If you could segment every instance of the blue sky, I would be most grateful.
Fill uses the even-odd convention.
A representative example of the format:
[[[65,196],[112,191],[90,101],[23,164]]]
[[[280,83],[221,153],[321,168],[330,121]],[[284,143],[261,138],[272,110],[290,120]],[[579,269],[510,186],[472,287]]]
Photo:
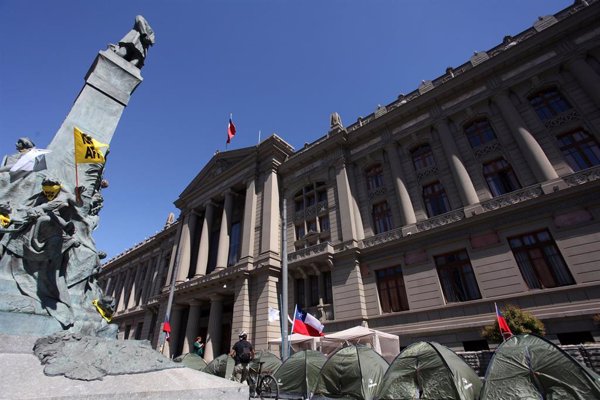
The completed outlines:
[[[119,40],[132,26],[136,15],[143,14],[156,32],[156,45],[151,49],[143,71],[144,82],[138,87],[124,113],[114,137],[105,176],[110,182],[95,239],[98,247],[112,257],[160,230],[170,212],[179,213],[172,203],[217,150],[224,151],[228,116],[232,112],[238,131],[229,149],[256,145],[260,130],[263,139],[275,132],[296,149],[323,136],[329,128],[329,115],[336,110],[346,126],[373,112],[378,104],[390,104],[401,93],[413,92],[421,81],[441,76],[447,67],[462,65],[477,51],[486,50],[500,43],[505,35],[515,35],[531,26],[538,16],[553,14],[573,3],[565,0],[413,0],[332,1],[242,0],[193,0],[63,1],[0,0],[0,155],[14,153],[14,144],[19,136],[30,136],[39,148],[47,146],[64,119],[83,84],[83,79],[98,51]]]

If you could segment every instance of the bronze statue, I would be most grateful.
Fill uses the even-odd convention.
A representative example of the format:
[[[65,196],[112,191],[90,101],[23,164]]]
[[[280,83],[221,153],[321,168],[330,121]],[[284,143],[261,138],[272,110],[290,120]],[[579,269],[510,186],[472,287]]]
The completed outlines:
[[[143,16],[139,15],[135,19],[134,27],[118,42],[118,45],[110,45],[111,49],[119,55],[140,69],[142,68],[150,46],[154,45],[155,41],[155,35],[153,30]]]

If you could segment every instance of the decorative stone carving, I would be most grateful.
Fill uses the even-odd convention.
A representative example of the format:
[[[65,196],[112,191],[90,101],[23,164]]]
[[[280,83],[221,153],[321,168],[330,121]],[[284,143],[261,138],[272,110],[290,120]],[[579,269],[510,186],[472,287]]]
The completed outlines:
[[[538,19],[533,25],[534,29],[538,32],[542,32],[541,31],[558,22],[558,20],[552,15],[542,17],[538,17]]]
[[[578,120],[582,119],[581,118],[576,109],[571,109],[560,114],[552,118],[544,121],[545,128],[552,129],[564,126],[566,124],[572,121]]]
[[[416,224],[418,231],[425,231],[442,226],[455,222],[459,221],[465,218],[465,214],[461,209],[456,211],[452,211],[441,215],[436,216],[424,221],[420,222]]]
[[[437,176],[439,172],[438,167],[436,165],[424,168],[423,168],[416,171],[417,179],[420,182],[429,177],[433,176]]]
[[[435,88],[432,81],[430,80],[423,80],[419,86],[418,89],[419,94],[421,94],[421,95]]]
[[[492,211],[497,209],[502,208],[536,198],[542,195],[543,193],[540,185],[536,185],[519,190],[500,196],[494,198],[481,203],[484,210],[488,211]]]
[[[594,181],[600,179],[600,166],[590,168],[583,171],[580,171],[568,176],[564,177],[563,179],[567,184],[569,186],[575,186],[583,184]]]
[[[486,51],[481,51],[479,52],[475,52],[473,56],[470,58],[470,62],[474,67],[489,59],[490,58]]]
[[[288,262],[294,262],[303,261],[309,258],[321,255],[333,253],[333,248],[330,242],[324,242],[310,247],[293,252],[288,255]]]
[[[387,113],[387,109],[385,106],[379,105],[378,105],[376,110],[374,114],[375,118],[377,118]]]
[[[480,160],[486,157],[487,155],[497,153],[501,153],[501,144],[496,140],[492,141],[477,147],[473,149],[473,153],[476,159]]]
[[[385,196],[387,192],[387,189],[384,185],[373,190],[368,193],[369,199],[372,200],[379,197]]]
[[[376,246],[384,243],[399,239],[403,237],[401,228],[391,230],[371,237],[364,239],[362,243],[364,245],[361,247],[366,248]]]

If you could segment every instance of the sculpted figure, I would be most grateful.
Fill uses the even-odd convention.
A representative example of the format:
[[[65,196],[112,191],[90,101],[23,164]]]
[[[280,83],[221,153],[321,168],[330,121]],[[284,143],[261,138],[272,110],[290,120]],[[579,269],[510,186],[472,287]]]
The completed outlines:
[[[119,41],[118,45],[112,45],[111,49],[126,60],[141,69],[144,65],[144,61],[147,55],[148,49],[151,46],[155,43],[155,36],[154,32],[149,24],[142,15],[138,15],[135,19],[134,27]]]
[[[330,117],[330,130],[333,130],[337,128],[342,129],[343,129],[343,127],[340,115],[336,112],[333,112]]]

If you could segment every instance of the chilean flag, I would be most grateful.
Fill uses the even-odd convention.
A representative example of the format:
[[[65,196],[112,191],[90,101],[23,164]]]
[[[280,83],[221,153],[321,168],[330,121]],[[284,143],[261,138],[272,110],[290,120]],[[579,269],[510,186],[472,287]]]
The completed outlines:
[[[324,325],[320,323],[320,321],[309,313],[303,311],[300,307],[296,306],[294,316],[293,326],[292,329],[292,333],[297,333],[309,336],[325,336],[322,332],[324,328]]]
[[[236,128],[232,120],[232,116],[230,116],[228,124],[228,137],[226,143],[228,144],[230,143],[232,138],[234,137],[236,132]]]
[[[495,302],[495,307],[498,324],[502,337],[506,339],[507,337],[511,337],[513,335],[508,324],[506,320],[499,309]]]

